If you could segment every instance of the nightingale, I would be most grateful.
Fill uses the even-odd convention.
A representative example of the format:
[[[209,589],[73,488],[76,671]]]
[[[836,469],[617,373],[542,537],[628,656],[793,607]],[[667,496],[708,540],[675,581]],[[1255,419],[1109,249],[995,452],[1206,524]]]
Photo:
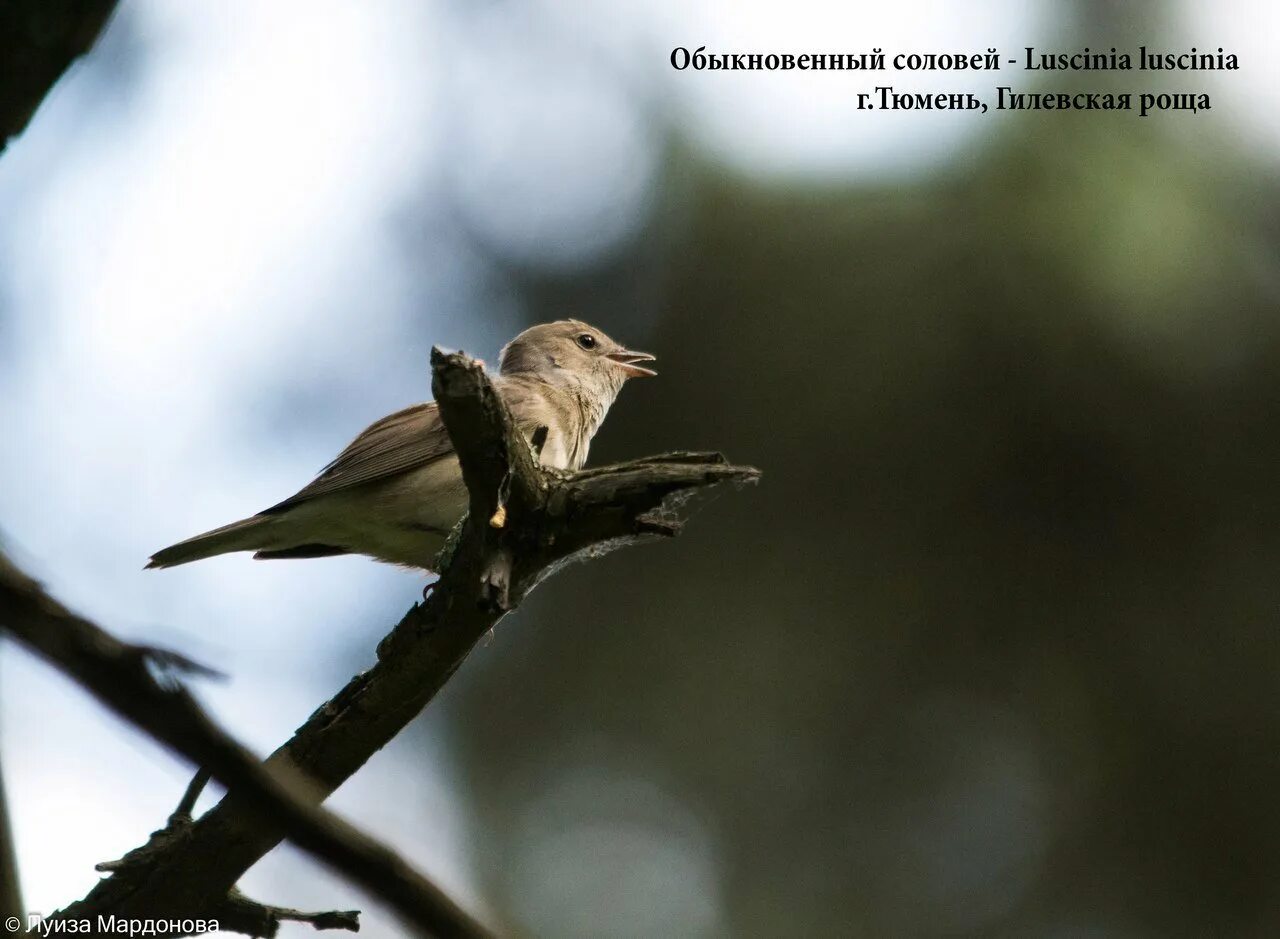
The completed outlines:
[[[227,553],[252,551],[256,559],[311,558],[357,553],[400,566],[429,570],[448,535],[467,510],[468,497],[457,458],[434,401],[413,405],[373,423],[351,442],[311,483],[285,500],[257,514],[190,538],[154,553],[146,568],[164,568]],[[529,439],[542,427],[547,428],[539,460],[549,467],[574,470],[585,464],[591,440],[627,378],[656,375],[640,363],[654,361],[653,355],[629,350],[588,324],[572,319],[532,326],[501,349],[498,374],[493,381],[521,432]]]

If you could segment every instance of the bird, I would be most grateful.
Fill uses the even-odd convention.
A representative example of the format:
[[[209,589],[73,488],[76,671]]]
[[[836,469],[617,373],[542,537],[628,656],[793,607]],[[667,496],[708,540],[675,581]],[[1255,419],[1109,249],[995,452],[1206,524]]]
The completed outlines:
[[[357,554],[403,567],[434,572],[432,565],[450,532],[466,512],[468,497],[457,457],[434,400],[393,412],[366,428],[302,490],[263,511],[164,548],[152,555],[145,568],[167,568],[227,553],[252,551],[255,559],[313,558]],[[642,364],[655,362],[654,355],[629,350],[598,329],[574,318],[530,326],[502,348],[493,384],[509,408],[520,432],[530,439],[545,427],[539,459],[543,465],[564,470],[579,470],[586,461],[590,443],[624,383],[630,378],[655,376],[656,372]]]

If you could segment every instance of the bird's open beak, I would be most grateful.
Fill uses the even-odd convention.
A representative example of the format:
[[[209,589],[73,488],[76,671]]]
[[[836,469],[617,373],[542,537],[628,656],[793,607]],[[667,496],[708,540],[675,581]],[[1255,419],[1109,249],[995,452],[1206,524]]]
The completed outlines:
[[[649,377],[656,376],[656,371],[642,366],[637,363],[655,361],[655,357],[647,353],[624,350],[606,353],[606,357],[619,365],[629,377]]]

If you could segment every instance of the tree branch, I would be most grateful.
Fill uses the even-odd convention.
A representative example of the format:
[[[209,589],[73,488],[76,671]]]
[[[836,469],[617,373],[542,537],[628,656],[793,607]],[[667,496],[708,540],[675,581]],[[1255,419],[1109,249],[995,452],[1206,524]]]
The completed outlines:
[[[9,818],[2,768],[0,766],[0,920],[6,921],[15,916],[24,924],[26,915],[22,900],[20,879],[16,859],[13,833]]]
[[[328,796],[424,709],[478,641],[541,580],[570,561],[651,537],[676,534],[680,527],[673,505],[696,490],[727,482],[744,483],[758,479],[755,468],[729,465],[719,454],[674,453],[576,473],[564,473],[539,467],[480,364],[459,353],[449,354],[432,351],[433,392],[454,445],[470,495],[470,510],[434,591],[423,604],[414,606],[378,645],[378,661],[317,710],[264,764],[272,772],[304,777],[312,784],[303,795],[317,802]],[[67,916],[194,916],[223,902],[242,874],[287,835],[286,829],[256,811],[250,793],[233,789],[209,812],[158,847],[145,870],[118,872],[62,912]]]
[[[0,154],[11,139],[23,130],[50,89],[75,59],[90,49],[116,5],[115,0],[8,0],[0,5]]]
[[[91,692],[100,702],[207,771],[240,799],[254,825],[269,823],[298,846],[388,904],[400,917],[425,932],[482,937],[487,932],[395,853],[317,805],[320,800],[304,777],[284,765],[268,766],[218,728],[183,686],[173,679],[173,671],[201,671],[200,667],[175,654],[124,643],[62,606],[0,553],[0,626]],[[225,918],[228,930],[236,922],[253,924],[260,930],[284,917],[331,924],[325,928],[349,928],[355,914],[303,914],[257,904],[228,890],[217,893],[215,902],[171,914],[180,918]],[[114,875],[102,883],[119,885],[147,877],[169,846],[180,841],[193,823],[177,812],[172,823],[122,860],[99,866]],[[274,935],[274,927],[254,934]]]

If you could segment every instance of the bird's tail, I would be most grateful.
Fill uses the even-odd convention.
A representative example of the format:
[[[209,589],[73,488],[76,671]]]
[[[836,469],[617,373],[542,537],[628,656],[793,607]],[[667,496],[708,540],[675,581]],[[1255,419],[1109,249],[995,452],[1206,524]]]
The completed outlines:
[[[267,529],[272,528],[278,519],[269,515],[258,515],[240,520],[193,537],[156,552],[146,565],[147,569],[171,567],[214,556],[238,551],[257,550],[268,547]]]

